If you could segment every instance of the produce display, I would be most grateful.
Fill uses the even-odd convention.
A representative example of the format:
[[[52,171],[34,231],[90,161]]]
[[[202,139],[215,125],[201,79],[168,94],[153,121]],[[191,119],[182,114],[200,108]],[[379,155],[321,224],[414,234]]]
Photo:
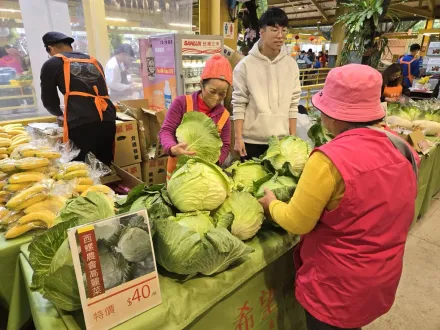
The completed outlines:
[[[416,101],[410,100],[404,103],[389,103],[387,109],[387,122],[390,127],[399,127],[410,130],[420,130],[424,131],[425,135],[432,136],[440,135],[440,103],[436,100],[426,100]]]
[[[19,124],[0,126],[1,137],[0,142],[5,147],[0,147],[5,156],[0,162],[0,186],[2,190],[0,194],[0,229],[6,230],[4,237],[8,239],[15,238],[33,230],[49,228],[59,222],[59,214],[68,199],[79,194],[86,194],[90,191],[101,191],[111,197],[113,193],[110,188],[98,184],[100,173],[92,173],[95,171],[88,165],[81,162],[69,162],[69,160],[77,155],[78,150],[70,150],[64,145],[59,145],[54,147],[47,145],[45,141],[32,139],[31,135]]]

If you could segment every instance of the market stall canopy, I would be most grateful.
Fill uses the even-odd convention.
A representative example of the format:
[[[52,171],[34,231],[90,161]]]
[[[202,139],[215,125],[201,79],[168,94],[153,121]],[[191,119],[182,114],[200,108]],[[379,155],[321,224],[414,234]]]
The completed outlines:
[[[336,20],[336,10],[338,5],[336,0],[268,0],[269,7],[279,7],[286,11],[288,15],[291,27],[301,27],[321,25],[333,25]],[[390,9],[394,10],[401,20],[410,20],[432,18],[440,16],[440,4],[437,4],[435,0],[421,1],[407,1],[403,3],[399,0],[391,0]]]

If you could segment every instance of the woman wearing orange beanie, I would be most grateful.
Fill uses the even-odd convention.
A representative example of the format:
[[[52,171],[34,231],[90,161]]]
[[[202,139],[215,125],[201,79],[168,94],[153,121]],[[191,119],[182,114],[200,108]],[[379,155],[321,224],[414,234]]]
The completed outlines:
[[[212,119],[217,126],[223,143],[219,163],[222,164],[226,159],[229,153],[230,147],[230,123],[229,114],[222,103],[227,94],[228,89],[232,84],[232,68],[228,60],[224,57],[220,55],[214,55],[207,61],[204,69],[201,75],[201,90],[190,95],[177,97],[169,108],[166,118],[159,134],[160,141],[165,151],[169,156],[167,168],[167,180],[176,168],[177,161],[177,157],[181,155],[195,155],[195,153],[188,150],[186,143],[177,143],[176,131],[181,122],[185,112],[196,111],[202,112]]]

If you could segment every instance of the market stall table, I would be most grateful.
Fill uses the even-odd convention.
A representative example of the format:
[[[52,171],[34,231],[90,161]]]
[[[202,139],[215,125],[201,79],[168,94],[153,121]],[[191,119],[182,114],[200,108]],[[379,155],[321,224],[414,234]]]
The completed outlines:
[[[293,247],[299,239],[280,230],[262,230],[249,244],[256,250],[246,261],[232,267],[226,271],[211,277],[202,276],[183,282],[178,282],[173,274],[160,275],[160,283],[163,303],[157,307],[138,316],[115,328],[122,329],[145,329],[146,325],[150,329],[190,329],[194,330],[211,329],[247,329],[244,325],[254,323],[254,328],[267,329],[291,329],[300,330],[305,329],[305,319],[302,307],[295,301],[294,290]],[[29,298],[30,308],[36,329],[84,329],[82,313],[68,313],[57,310],[51,303],[43,298],[40,293],[30,291],[33,272],[28,261],[28,245],[24,245],[21,250],[19,275],[21,284],[15,287],[14,297],[23,297],[25,292]],[[26,302],[22,301],[11,305],[9,330],[16,329],[24,320],[17,320],[13,314],[21,312],[12,307],[18,307]]]

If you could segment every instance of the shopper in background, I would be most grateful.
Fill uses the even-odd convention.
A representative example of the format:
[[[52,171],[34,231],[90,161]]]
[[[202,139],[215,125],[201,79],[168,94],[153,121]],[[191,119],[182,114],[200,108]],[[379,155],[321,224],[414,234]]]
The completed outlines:
[[[81,151],[76,160],[84,161],[87,153],[91,152],[102,162],[109,165],[113,159],[113,147],[115,139],[116,129],[115,123],[116,117],[116,110],[113,104],[109,99],[105,78],[101,64],[95,59],[86,54],[73,52],[72,45],[74,39],[58,32],[47,32],[42,39],[47,52],[52,57],[45,62],[41,70],[41,91],[43,105],[53,116],[64,116],[64,141],[66,142],[70,139]],[[61,108],[57,88],[65,95],[64,114]]]
[[[21,60],[22,59],[12,56],[11,57],[10,51],[13,55],[12,49],[7,49],[6,47],[2,46],[0,48],[0,67],[6,67],[14,69],[16,71],[17,75],[20,75],[23,71]]]
[[[307,162],[294,194],[289,204],[278,201],[273,193],[268,190],[260,201],[273,220],[290,233],[303,235],[295,251],[296,281],[295,287],[297,300],[306,310],[308,329],[357,329],[368,324],[389,311],[394,301],[402,271],[403,257],[406,239],[414,216],[415,201],[417,193],[417,164],[420,160],[403,140],[380,129],[370,128],[386,116],[380,102],[382,79],[380,73],[369,66],[352,64],[330,70],[323,90],[312,97],[313,105],[321,111],[323,124],[336,138],[315,150]]]
[[[300,54],[299,56],[298,54],[297,62],[299,69],[304,69],[309,68],[311,67],[313,63],[310,61],[306,55],[306,53],[303,49]]]
[[[309,49],[307,53],[307,55],[308,59],[312,62],[315,62],[315,58],[316,56],[312,49]]]
[[[402,82],[403,80],[401,66],[398,64],[394,63],[384,70],[383,75],[382,73],[383,80],[381,98],[381,102],[394,102],[398,101],[403,94],[408,95],[409,97],[410,92],[408,89],[403,87]]]
[[[420,64],[417,55],[422,47],[418,44],[414,44],[410,46],[410,54],[408,54],[399,59],[399,64],[401,65],[403,74],[403,85],[406,89],[412,87],[413,82],[414,78],[420,77]]]
[[[324,68],[325,67],[327,62],[327,58],[326,57],[322,51],[321,50],[318,54],[318,59],[321,65],[321,68]]]
[[[112,101],[118,101],[123,100],[128,98],[132,95],[133,91],[131,82],[130,82],[128,70],[132,63],[133,58],[135,54],[132,48],[129,44],[123,44],[118,47],[114,53],[114,55],[108,62],[105,69],[106,80],[109,88],[109,94]]]
[[[261,39],[254,46],[247,57],[242,60],[236,67],[234,71],[233,87],[234,87],[232,104],[233,108],[235,132],[235,150],[243,157],[249,158],[258,157],[267,150],[269,138],[273,135],[280,137],[296,134],[296,120],[300,95],[301,91],[298,66],[295,60],[288,54],[284,43],[288,30],[288,18],[284,11],[279,8],[272,7],[262,15],[259,22]]]
[[[193,111],[198,111],[204,113],[216,123],[219,132],[223,143],[219,163],[221,164],[225,161],[229,154],[230,148],[230,139],[231,129],[229,113],[222,104],[229,88],[232,84],[232,69],[228,60],[224,57],[220,55],[213,55],[206,63],[203,71],[201,75],[201,82],[202,90],[196,92],[191,95],[181,96],[175,99],[168,111],[164,122],[159,134],[160,142],[164,149],[169,155],[167,167],[167,181],[176,168],[177,162],[177,157],[181,155],[197,155],[193,152],[186,149],[188,146],[184,143],[178,143],[176,136],[176,131],[182,120],[185,113]]]

